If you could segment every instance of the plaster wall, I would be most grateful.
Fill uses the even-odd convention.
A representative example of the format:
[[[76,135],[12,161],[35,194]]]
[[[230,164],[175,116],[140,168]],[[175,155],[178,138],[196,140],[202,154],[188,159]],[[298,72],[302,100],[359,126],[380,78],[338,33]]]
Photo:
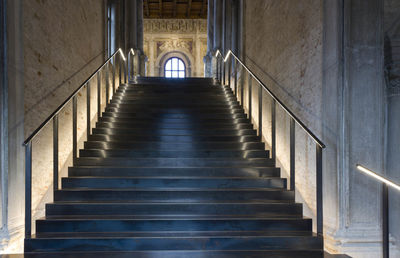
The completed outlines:
[[[11,69],[9,73],[10,78],[14,78],[9,85],[8,96],[9,100],[9,168],[8,172],[9,178],[6,196],[8,204],[8,220],[6,224],[8,235],[2,236],[3,252],[22,252],[23,246],[24,190],[24,159],[22,141],[36,129],[50,114],[104,62],[105,51],[104,38],[105,5],[103,0],[73,0],[67,1],[19,0],[9,2],[9,31],[13,31],[8,43],[13,46],[9,63]],[[32,202],[33,220],[44,215],[44,204],[52,201],[53,144],[52,131],[52,123],[49,123],[33,141]],[[67,167],[72,165],[72,118],[71,105],[67,105],[63,111],[59,113],[59,162],[60,176],[66,175]],[[86,138],[86,87],[78,96],[78,135],[79,143],[78,148],[82,148],[83,142]],[[95,78],[91,83],[91,117],[93,126],[97,113],[97,83]],[[104,98],[105,94],[103,89],[103,108],[105,102]],[[104,85],[104,75],[101,81]]]
[[[355,168],[356,163],[362,163],[377,171],[383,171],[384,160],[385,106],[382,63],[383,37],[383,8],[382,1],[374,0],[329,1],[307,0],[300,1],[280,0],[255,1],[245,1],[244,20],[244,60],[251,70],[328,146],[323,152],[324,202],[324,223],[325,249],[334,253],[345,253],[355,257],[379,257],[381,253],[381,224],[380,207],[381,189],[378,183],[360,174]],[[296,201],[302,202],[305,216],[312,217],[315,223],[316,204],[315,199],[315,143],[296,125],[295,159],[296,179]],[[290,164],[289,157],[289,118],[279,106],[276,110],[276,134],[277,166],[281,168],[284,176],[288,177]],[[271,143],[270,131],[271,99],[264,93],[262,99],[263,121],[262,126],[263,138],[268,147]],[[252,104],[252,120],[258,128],[258,86],[253,79]],[[244,102],[247,110],[247,75],[241,75],[245,83]]]
[[[400,185],[400,171],[398,147],[400,143],[400,137],[398,131],[400,127],[399,111],[400,105],[400,18],[400,2],[393,0],[384,0],[384,21],[385,43],[385,77],[387,101],[387,134],[386,165],[385,172],[386,176],[393,180]],[[400,211],[400,192],[389,188],[389,212],[390,216],[389,223],[389,229],[392,243],[394,243],[396,251],[400,256],[400,245],[398,244],[400,239],[400,222],[398,218]]]
[[[288,104],[289,108],[302,119],[309,128],[317,135],[321,135],[322,55],[322,2],[317,0],[299,1],[292,1],[288,0],[280,1],[269,0],[269,1],[257,0],[253,1],[245,1],[244,26],[244,48],[245,62],[249,67],[283,102]],[[296,200],[304,203],[304,214],[315,219],[316,210],[315,203],[315,146],[312,140],[302,131],[300,127],[296,126]],[[276,111],[276,136],[277,166],[281,168],[284,177],[288,177],[290,165],[289,154],[289,118],[283,109],[277,106]],[[263,138],[267,146],[271,146],[271,108],[272,100],[264,90],[262,99],[263,121],[262,126]],[[258,92],[259,86],[253,79],[252,96],[252,120],[258,128]],[[247,110],[248,100],[247,85],[248,77],[244,75],[244,97],[245,109]]]

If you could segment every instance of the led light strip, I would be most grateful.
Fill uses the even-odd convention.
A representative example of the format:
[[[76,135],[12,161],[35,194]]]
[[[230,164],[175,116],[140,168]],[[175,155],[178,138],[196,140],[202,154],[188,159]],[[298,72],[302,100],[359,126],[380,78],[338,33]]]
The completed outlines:
[[[119,50],[121,54],[124,61],[126,61],[126,59],[124,54],[121,48],[119,48]]]
[[[366,174],[394,188],[399,191],[400,191],[400,185],[397,184],[385,178],[384,177],[379,175],[371,170],[370,170],[366,168],[361,165],[357,164],[356,167],[357,169]]]

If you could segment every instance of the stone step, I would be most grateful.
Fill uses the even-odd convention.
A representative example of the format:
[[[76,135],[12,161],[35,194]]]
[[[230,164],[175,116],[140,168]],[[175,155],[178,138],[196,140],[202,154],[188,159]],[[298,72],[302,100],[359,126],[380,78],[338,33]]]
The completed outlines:
[[[68,176],[79,176],[120,177],[128,176],[137,177],[157,177],[161,176],[178,177],[196,177],[200,176],[205,177],[275,177],[280,177],[280,168],[270,167],[259,168],[255,167],[239,168],[221,167],[199,168],[194,167],[190,168],[159,168],[115,167],[89,166],[77,166],[68,168]]]
[[[183,236],[176,236],[176,233],[165,235],[158,233],[150,234],[146,234],[142,237],[137,235],[124,237],[107,237],[107,235],[102,236],[97,233],[85,235],[81,233],[72,236],[64,235],[52,235],[40,237],[25,240],[25,250],[33,252],[46,250],[57,251],[92,251],[94,246],[97,251],[135,251],[140,250],[144,251],[165,250],[194,250],[198,251],[211,250],[283,250],[320,250],[323,242],[322,238],[308,233],[290,235],[280,235],[276,236],[269,234],[264,235],[260,234],[241,232],[243,235],[225,234],[220,233],[211,237],[204,233],[200,234],[194,234]]]
[[[220,250],[214,251],[207,250],[195,251],[178,251],[180,250],[170,251],[163,250],[161,251],[119,251],[109,252],[101,251],[101,258],[133,258],[131,257],[140,258],[185,258],[189,257],[194,258],[244,258],[242,257],[251,258],[263,258],[267,257],[272,258],[325,258],[323,251],[319,250],[250,250],[224,251]],[[65,251],[55,253],[51,252],[31,254],[29,257],[34,258],[74,258],[78,257],[93,258],[99,258],[99,252],[73,252]],[[34,251],[38,253],[38,250]],[[329,256],[327,257],[331,258],[333,257]]]
[[[139,150],[117,149],[103,150],[105,149],[84,149],[79,151],[79,157],[101,157],[105,158],[110,157],[121,157],[144,158],[236,158],[265,158],[269,157],[269,152],[262,150],[238,151],[231,151],[227,150],[213,151],[206,150],[202,151],[198,150],[190,150],[178,151],[172,150],[168,151],[150,150],[152,151]]]
[[[194,188],[190,189],[176,188],[151,188],[147,187],[143,189],[65,189],[54,191],[54,201],[57,202],[148,202],[186,202],[190,203],[195,202],[203,202],[215,200],[220,201],[247,201],[245,200],[253,201],[284,202],[294,202],[294,192],[283,189],[266,188],[260,189],[256,189],[252,188],[248,189],[243,188],[239,189],[220,188],[216,189],[206,188]]]
[[[205,215],[239,215],[273,217],[302,217],[302,204],[295,203],[257,202],[246,201],[242,202],[229,202],[225,201],[221,202],[214,201],[212,202],[198,202],[190,203],[184,202],[180,203],[164,202],[156,203],[152,202],[146,203],[114,203],[70,202],[59,202],[46,204],[46,216],[77,215],[81,216],[86,215],[147,215],[182,216]]]
[[[187,189],[195,188],[198,189],[204,188],[221,189],[232,188],[239,189],[243,188],[247,189],[254,188],[271,188],[286,189],[287,185],[286,179],[277,177],[272,178],[268,177],[258,178],[248,178],[206,177],[175,178],[163,177],[153,178],[145,177],[67,177],[62,179],[62,189],[137,189],[150,188],[154,189],[158,188]]]
[[[90,141],[84,142],[85,149],[103,149],[107,150],[118,149],[135,150],[150,151],[166,151],[170,150],[179,151],[222,151],[224,150],[231,151],[264,150],[266,145],[261,142],[242,142],[244,143],[236,142],[197,142],[199,143],[191,142],[173,142],[151,141],[139,141],[135,142],[129,141],[124,141],[123,139],[119,141]]]
[[[144,135],[148,136],[152,136],[156,135],[161,136],[216,136],[222,136],[229,135],[234,136],[257,135],[257,131],[252,129],[232,130],[214,130],[212,129],[204,130],[176,129],[155,129],[151,130],[144,128],[145,129],[137,128],[136,129],[130,128],[92,128],[92,134],[116,135],[125,134],[137,135],[144,136]]]
[[[236,130],[253,129],[252,125],[248,123],[234,124],[222,124],[218,126],[211,126],[208,124],[197,124],[194,126],[190,124],[184,123],[180,123],[168,124],[164,123],[156,124],[149,122],[148,123],[144,122],[128,121],[123,122],[96,122],[96,128],[126,128],[142,130],[158,130],[167,129],[184,130],[188,131],[188,130],[196,132],[207,131],[212,131],[219,132],[225,130]]]
[[[100,134],[93,134],[89,136],[89,141],[119,141],[124,140],[128,142],[133,141],[151,142],[155,141],[160,142],[174,142],[185,143],[189,142],[193,143],[210,142],[236,142],[240,143],[249,142],[255,142],[260,140],[260,137],[255,135],[245,135],[241,136],[235,135],[226,136],[222,136],[192,135],[156,135],[142,135],[120,134],[116,135]]]
[[[300,231],[312,231],[312,220],[303,218],[255,218],[238,217],[194,218],[183,218],[179,217],[157,218],[147,219],[145,218],[127,219],[107,217],[108,218],[87,219],[83,217],[70,219],[66,218],[50,219],[50,218],[38,220],[36,226],[37,236],[44,233],[68,232],[72,233],[77,232],[127,232],[176,231],[182,232],[189,231],[218,231],[222,232],[231,231]]]
[[[114,112],[103,112],[102,115],[104,117],[125,117],[135,119],[145,119],[143,118],[159,119],[163,121],[165,119],[184,119],[188,121],[194,121],[206,119],[219,119],[223,120],[230,119],[247,118],[248,117],[244,114],[205,114],[193,116],[192,114],[183,114],[185,113],[177,114],[157,114],[137,112],[134,113],[130,112],[118,112],[112,111]]]
[[[159,167],[172,168],[209,167],[229,167],[233,168],[254,167],[270,167],[274,165],[272,160],[265,158],[239,159],[241,158],[168,158],[109,158],[87,157],[79,157],[74,163],[74,165],[81,166],[106,166],[129,167],[149,167],[157,168]]]

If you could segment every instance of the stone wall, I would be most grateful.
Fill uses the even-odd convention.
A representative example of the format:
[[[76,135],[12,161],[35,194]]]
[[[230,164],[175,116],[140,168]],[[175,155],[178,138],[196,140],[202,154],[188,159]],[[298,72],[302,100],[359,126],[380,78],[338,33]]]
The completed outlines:
[[[385,154],[385,100],[383,78],[383,1],[377,0],[324,1],[312,0],[293,1],[288,0],[254,0],[245,2],[244,15],[243,59],[250,68],[328,147],[323,151],[324,225],[325,249],[333,253],[345,253],[355,257],[381,257],[381,191],[380,184],[357,171],[356,164],[360,163],[378,172],[384,171]],[[305,216],[312,217],[315,226],[316,205],[315,200],[315,144],[297,124],[295,131],[296,137],[295,147],[296,193],[296,201],[303,203]],[[276,134],[277,166],[281,168],[284,176],[289,177],[289,118],[280,107],[276,109]],[[271,143],[270,130],[271,98],[264,93],[262,98],[263,114],[263,139],[268,147]],[[258,86],[253,79],[252,110],[252,121],[258,128]],[[244,105],[247,112],[247,73],[240,72],[241,79],[245,80]]]
[[[384,21],[385,43],[385,77],[387,101],[387,135],[386,176],[393,180],[400,185],[400,173],[399,154],[398,147],[400,143],[400,136],[398,132],[400,125],[400,118],[399,113],[400,109],[400,2],[395,0],[384,0]],[[389,222],[391,239],[397,248],[397,253],[400,253],[400,246],[398,243],[400,239],[400,221],[397,219],[400,212],[400,192],[389,188],[389,208],[390,218]]]
[[[321,135],[322,56],[322,2],[317,0],[301,1],[270,1],[256,0],[254,1],[245,1],[244,28],[244,48],[245,62],[270,89],[317,135]],[[310,137],[308,137],[300,127],[296,125],[296,200],[304,203],[304,214],[315,219],[316,210],[315,203],[315,145]],[[281,168],[284,177],[288,177],[290,165],[289,154],[289,118],[281,108],[277,106],[276,113],[276,136],[277,166]],[[263,139],[267,145],[271,146],[271,130],[269,122],[271,118],[271,99],[267,93],[263,91]],[[258,127],[258,85],[253,80],[253,101],[252,116],[254,124]],[[247,109],[247,82],[244,94],[246,111]]]
[[[147,67],[147,76],[163,76],[164,63],[169,57],[176,56],[180,58],[184,61],[187,68],[186,76],[193,77],[204,77],[204,70],[203,57],[206,53],[207,49],[207,21],[203,19],[144,19],[144,50],[145,54],[148,58]]]
[[[105,9],[104,0],[72,0],[68,1],[56,0],[51,1],[39,0],[8,1],[8,29],[10,33],[8,44],[13,46],[9,51],[10,80],[8,93],[9,101],[9,157],[8,184],[6,197],[8,205],[6,227],[6,234],[2,235],[3,252],[21,252],[23,247],[22,241],[24,210],[24,165],[22,141],[29,135],[77,88],[104,62],[105,54]],[[32,184],[33,198],[32,203],[33,219],[44,215],[44,203],[52,201],[52,174],[53,170],[52,147],[52,123],[49,123],[33,142],[33,173]],[[61,175],[66,175],[67,166],[71,165],[72,141],[72,118],[71,105],[67,105],[65,110],[59,114],[59,146],[60,154],[59,167]],[[78,131],[79,143],[78,147],[82,147],[82,142],[86,136],[86,110],[84,107],[78,115]],[[92,99],[92,110],[96,110],[96,89],[94,80],[91,87]],[[86,106],[86,89],[78,97],[78,106]],[[92,111],[92,123],[97,113]]]

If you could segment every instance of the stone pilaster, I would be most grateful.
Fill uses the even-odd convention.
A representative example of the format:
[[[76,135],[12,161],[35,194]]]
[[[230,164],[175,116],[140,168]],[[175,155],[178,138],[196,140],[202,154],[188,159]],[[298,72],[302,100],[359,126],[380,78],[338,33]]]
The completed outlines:
[[[132,48],[136,54],[134,60],[134,65],[135,69],[134,74],[136,76],[145,76],[145,69],[147,58],[144,54],[143,49],[143,0],[131,0],[125,2],[125,16],[126,32],[125,30],[126,39],[125,41],[126,51],[128,51]]]
[[[212,72],[211,66],[212,68],[212,61],[211,63],[212,57],[212,52],[214,48],[214,0],[210,0],[209,2],[208,0],[208,7],[207,28],[207,52],[206,57],[205,55],[203,59],[204,63],[205,71],[204,70],[205,77],[212,77]]]

